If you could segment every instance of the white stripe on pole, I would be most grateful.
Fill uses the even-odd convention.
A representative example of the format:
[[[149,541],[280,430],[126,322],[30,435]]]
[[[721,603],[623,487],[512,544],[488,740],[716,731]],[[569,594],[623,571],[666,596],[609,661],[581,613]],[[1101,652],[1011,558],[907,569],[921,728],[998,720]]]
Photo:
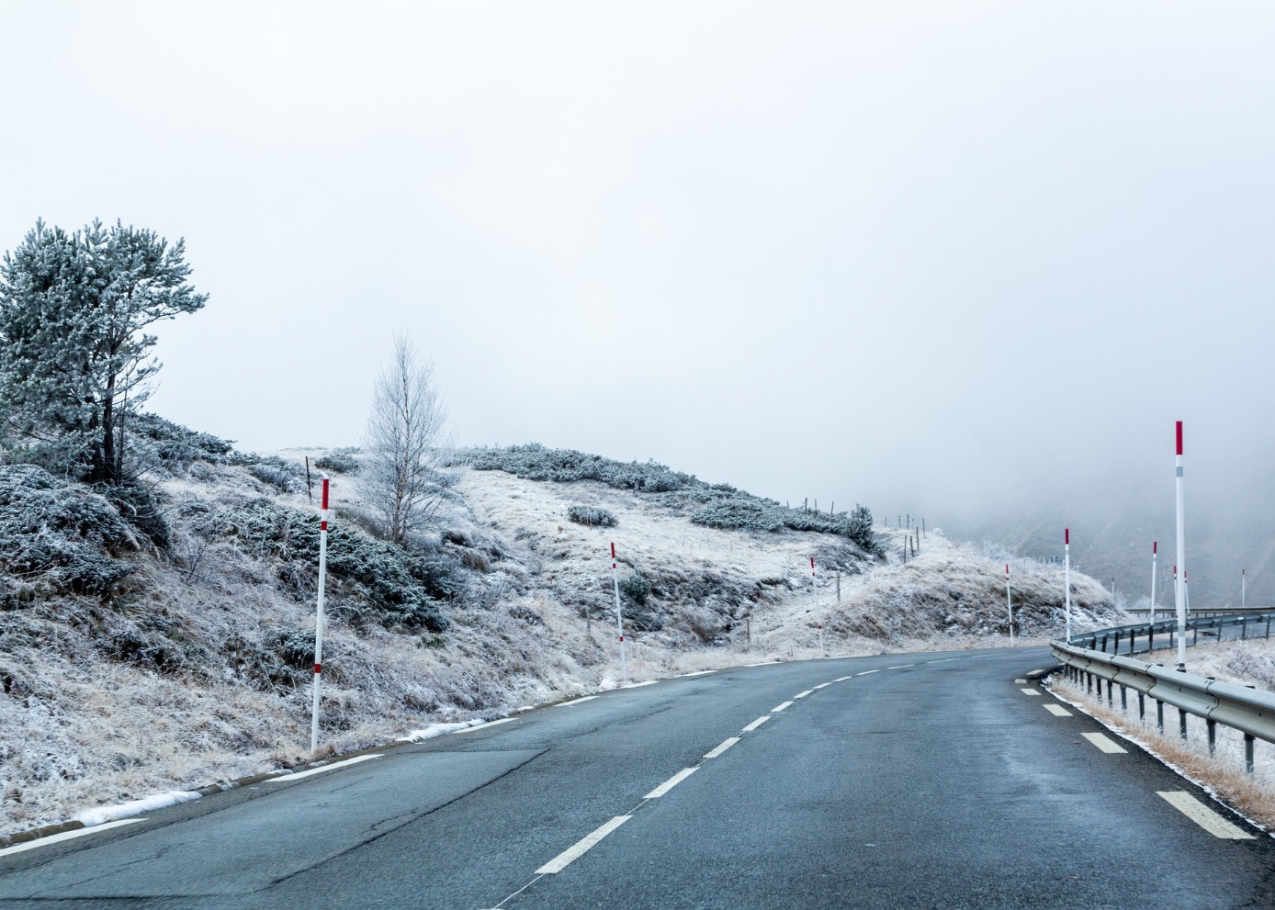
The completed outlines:
[[[1186,572],[1185,559],[1183,464],[1183,421],[1176,421],[1176,458],[1175,471],[1176,501],[1176,518],[1177,580],[1175,587],[1175,604],[1178,621],[1178,670],[1185,672],[1186,632],[1186,595],[1184,581]]]
[[[615,543],[611,542],[611,552],[617,623],[623,680],[626,684],[628,680],[623,630],[620,594],[618,586],[618,572],[616,558]]]
[[[1070,594],[1069,567],[1069,529],[1065,529],[1065,547],[1064,560],[1066,619],[1066,639],[1070,641],[1072,634],[1071,599]]]
[[[1150,621],[1155,622],[1157,566],[1158,550],[1158,541],[1153,541],[1153,554],[1152,567],[1151,590],[1151,598]]]
[[[1010,583],[1010,568],[1007,563],[1005,567],[1006,581],[1007,603],[1009,618],[1009,642],[1012,647],[1014,640],[1013,617],[1012,597]]]
[[[313,694],[311,735],[311,755],[317,752],[318,745],[322,650],[322,642],[324,625],[327,535],[329,496],[329,479],[325,476],[322,480],[319,569],[316,622]]]

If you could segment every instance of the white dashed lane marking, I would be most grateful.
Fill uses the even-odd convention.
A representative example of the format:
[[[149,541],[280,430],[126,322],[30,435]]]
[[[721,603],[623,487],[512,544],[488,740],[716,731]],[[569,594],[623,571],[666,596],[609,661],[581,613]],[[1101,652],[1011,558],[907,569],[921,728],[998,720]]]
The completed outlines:
[[[908,664],[906,665],[899,665],[888,667],[889,670],[907,668],[916,666],[913,664]]]
[[[794,696],[794,700],[798,700],[804,698],[809,695],[814,691],[812,689],[808,689]]]
[[[1216,837],[1224,839],[1255,839],[1254,837],[1230,822],[1189,794],[1181,791],[1157,791],[1159,795],[1193,821]]]
[[[948,658],[944,659],[938,659],[925,662],[930,664],[942,662],[946,662],[956,660],[960,658]]]
[[[825,682],[827,683],[820,684],[813,687],[814,690],[816,691],[826,687],[832,684],[832,682]]]
[[[734,745],[739,742],[739,737],[730,737],[703,757],[706,759],[710,759],[718,757]]]
[[[1082,733],[1083,737],[1103,752],[1109,754],[1124,754],[1128,751],[1117,744],[1102,733],[1098,732]]]
[[[644,799],[652,799],[661,797],[667,793],[674,787],[695,772],[699,768],[693,767],[684,769],[646,795]]]
[[[781,712],[792,705],[794,703],[791,701],[786,701],[772,709],[771,713],[777,713]]]
[[[1028,688],[1022,688],[1020,691],[1027,695],[1038,696],[1040,695],[1040,692],[1034,689]]]
[[[834,682],[839,682],[848,680],[852,678],[852,676],[844,676],[836,679]]]
[[[757,729],[763,724],[770,719],[770,715],[766,715],[761,717],[760,717],[742,729],[745,732],[750,732]]]
[[[129,818],[52,835],[23,843],[0,850],[0,857],[34,849],[47,845],[77,838],[118,827],[145,821],[145,818]]]
[[[615,817],[560,854],[548,863],[536,870],[536,875],[555,874],[561,871],[572,862],[577,859],[625,822],[629,820],[632,816],[627,815]]]
[[[1059,705],[1055,704],[1046,704],[1042,706],[1052,714],[1059,717],[1068,717],[1073,716],[1071,713]]]
[[[872,670],[864,671],[854,675],[858,676],[867,675],[873,673],[878,672],[877,668]]]

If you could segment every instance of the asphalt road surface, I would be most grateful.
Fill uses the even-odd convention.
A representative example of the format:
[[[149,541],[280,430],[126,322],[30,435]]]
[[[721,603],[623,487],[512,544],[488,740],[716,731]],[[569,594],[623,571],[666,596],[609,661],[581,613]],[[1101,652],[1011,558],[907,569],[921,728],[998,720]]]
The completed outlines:
[[[377,757],[297,779],[262,783],[151,813],[142,820],[0,857],[0,908],[510,908],[730,908],[1213,908],[1275,908],[1275,845],[1171,771],[1087,718],[1018,678],[1050,662],[1045,649],[1004,649],[767,665],[664,681],[526,713],[512,720],[385,751]]]

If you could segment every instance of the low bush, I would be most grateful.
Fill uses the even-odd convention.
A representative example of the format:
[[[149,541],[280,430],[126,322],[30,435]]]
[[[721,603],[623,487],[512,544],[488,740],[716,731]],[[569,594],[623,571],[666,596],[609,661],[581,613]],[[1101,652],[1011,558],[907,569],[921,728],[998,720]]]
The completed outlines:
[[[567,516],[569,521],[590,527],[613,527],[617,525],[617,520],[613,514],[606,509],[578,505],[574,505],[568,508]]]
[[[314,460],[313,465],[317,470],[340,474],[358,474],[360,464],[356,457],[358,449],[342,449],[330,452]]]
[[[620,592],[631,601],[641,606],[645,606],[652,590],[652,584],[639,573],[634,572],[619,582]]]
[[[8,574],[20,577],[26,587],[39,582],[58,593],[74,593],[101,596],[111,595],[122,580],[133,572],[132,566],[114,557],[140,548],[131,527],[105,498],[78,484],[58,479],[35,465],[0,466],[0,568]],[[22,604],[22,598],[15,598],[15,606]]]
[[[383,625],[444,631],[449,625],[430,589],[441,589],[437,574],[441,563],[411,554],[389,543],[372,538],[362,531],[342,524],[329,528],[327,569],[334,578],[357,584],[363,597],[333,606],[357,624],[364,616],[363,599],[373,619]],[[237,539],[278,562],[279,576],[297,589],[302,578],[310,580],[312,568],[317,566],[319,547],[319,525],[310,515],[278,506],[267,499],[257,499],[236,507],[219,510],[200,523],[200,532],[206,536]]]

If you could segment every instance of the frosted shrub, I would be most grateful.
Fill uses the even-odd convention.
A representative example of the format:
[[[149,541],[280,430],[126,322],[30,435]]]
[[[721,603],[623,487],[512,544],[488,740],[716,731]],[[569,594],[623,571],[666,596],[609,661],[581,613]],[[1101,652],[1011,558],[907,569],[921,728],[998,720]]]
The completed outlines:
[[[356,457],[357,449],[341,449],[326,454],[316,459],[313,463],[314,467],[322,471],[340,474],[354,474],[358,473],[360,465]]]
[[[131,528],[107,500],[84,487],[55,478],[35,465],[0,466],[0,569],[11,575],[23,576],[26,584],[43,583],[56,592],[105,596],[113,592],[117,584],[134,570],[130,565],[113,557],[140,548]]]
[[[653,461],[625,463],[575,451],[549,449],[537,443],[500,449],[471,449],[453,456],[452,464],[467,464],[478,470],[500,470],[526,479],[561,482],[598,481],[612,487],[654,493],[682,490],[699,483],[693,476],[680,473]]]
[[[568,508],[567,518],[571,522],[592,527],[613,527],[617,525],[617,520],[612,513],[604,509],[579,505],[574,505]]]
[[[619,582],[620,592],[630,600],[641,606],[645,606],[652,590],[652,584],[639,573],[634,572]]]
[[[366,598],[372,619],[385,625],[444,631],[449,625],[428,587],[439,580],[430,574],[436,568],[422,559],[413,560],[406,551],[342,523],[329,529],[328,569],[335,581],[353,583]],[[265,498],[214,513],[201,526],[205,536],[239,539],[276,561],[280,577],[298,591],[313,584],[311,577],[318,560],[319,530],[312,516],[278,506]],[[364,616],[356,597],[343,604],[337,596],[333,604],[334,612],[343,613],[355,624]]]

